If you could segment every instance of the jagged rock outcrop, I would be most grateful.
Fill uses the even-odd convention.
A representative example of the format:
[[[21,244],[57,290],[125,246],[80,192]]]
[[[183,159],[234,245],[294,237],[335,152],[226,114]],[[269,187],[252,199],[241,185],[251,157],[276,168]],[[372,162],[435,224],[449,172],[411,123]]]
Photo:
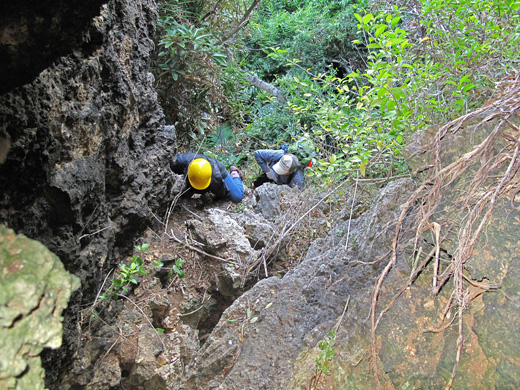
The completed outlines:
[[[23,48],[38,47],[44,38],[50,39],[46,46],[54,46],[52,51],[36,50],[35,55],[43,52],[46,57],[34,65],[33,71],[41,72],[37,78],[25,85],[19,84],[30,80],[14,77],[18,84],[0,97],[0,137],[5,158],[0,167],[0,221],[16,231],[41,242],[61,258],[67,270],[81,278],[82,287],[72,300],[66,318],[68,322],[63,353],[73,342],[79,304],[92,301],[106,274],[133,248],[133,242],[153,220],[156,213],[161,219],[169,200],[171,183],[169,161],[176,149],[174,128],[165,125],[153,86],[153,77],[149,71],[157,14],[155,1],[149,0],[131,1],[113,0],[101,5],[99,1],[87,3],[48,1],[43,3],[14,2],[7,8],[15,13],[10,20],[15,23],[17,17],[27,24],[50,17],[61,29],[52,30],[60,39],[37,34],[38,26],[30,25],[27,30],[35,33],[25,37],[26,41],[11,47],[10,55],[24,54]],[[56,368],[67,362],[54,353],[48,368]],[[41,71],[40,66],[51,62],[51,66]],[[11,15],[1,14],[4,23]],[[25,56],[10,62],[27,61]],[[74,19],[76,13],[83,13],[82,18]]]
[[[329,238],[316,240],[301,264],[282,278],[272,277],[261,281],[232,304],[223,314],[221,320],[190,365],[186,366],[187,382],[177,388],[202,389],[298,389],[309,381],[314,372],[315,356],[309,357],[313,348],[337,323],[350,297],[349,313],[355,312],[356,316],[345,315],[343,322],[352,334],[367,341],[368,325],[354,323],[365,318],[370,308],[370,289],[361,287],[373,284],[377,275],[373,270],[382,268],[384,264],[367,267],[353,266],[349,269],[349,261],[354,258],[360,261],[371,262],[375,257],[383,255],[392,238],[392,231],[387,228],[387,223],[398,216],[399,208],[395,204],[402,204],[413,188],[412,180],[393,183],[381,191],[372,208],[352,223],[352,237],[362,245],[345,254],[346,226],[348,220],[340,220]],[[358,356],[366,345],[358,346],[354,355]],[[310,359],[300,363],[301,356],[306,356]]]
[[[41,366],[40,354],[44,348],[59,348],[62,342],[62,314],[73,291],[79,288],[79,279],[65,271],[63,265],[58,258],[41,244],[22,235],[17,235],[11,230],[0,224],[0,349],[1,353],[0,366],[0,388],[26,390],[24,389],[44,390],[44,371]]]
[[[32,54],[41,61],[3,85],[9,92],[0,96],[0,222],[43,243],[60,257],[68,271],[78,276],[83,286],[73,298],[65,320],[65,347],[45,354],[48,387],[106,389],[120,386],[150,389],[264,389],[297,390],[319,380],[320,389],[375,389],[379,381],[383,388],[438,388],[446,386],[456,368],[455,389],[519,389],[520,350],[515,338],[519,331],[518,198],[518,164],[499,165],[518,156],[518,112],[500,119],[506,110],[484,110],[445,134],[437,149],[428,147],[441,127],[423,133],[416,150],[422,153],[438,149],[445,168],[492,133],[500,138],[493,148],[484,149],[472,166],[461,164],[461,175],[445,182],[433,196],[443,200],[428,216],[426,221],[452,227],[439,250],[438,264],[445,277],[432,295],[432,257],[424,257],[437,244],[428,227],[422,224],[417,242],[423,252],[412,252],[417,225],[429,203],[416,196],[417,209],[406,202],[422,182],[408,179],[393,182],[381,189],[366,212],[348,192],[336,199],[346,208],[319,225],[331,227],[329,235],[318,239],[289,273],[264,278],[221,313],[221,309],[239,294],[248,272],[232,273],[225,261],[214,267],[200,250],[231,258],[259,274],[269,272],[268,259],[283,258],[287,235],[309,203],[289,205],[292,193],[279,186],[262,186],[242,204],[253,208],[238,216],[219,210],[208,211],[206,225],[195,218],[188,225],[202,245],[195,247],[199,262],[193,267],[202,282],[185,297],[182,283],[170,290],[171,274],[165,283],[159,273],[143,277],[129,299],[93,302],[105,279],[155,216],[161,217],[180,185],[169,169],[169,159],[176,149],[174,128],[164,125],[148,69],[156,18],[155,3],[151,0],[105,2],[69,3],[51,19],[57,32],[76,10],[84,15],[73,24],[70,39],[55,39],[52,51],[36,37],[52,41],[53,35],[38,36],[37,27],[27,36],[4,34],[39,19],[37,14],[20,13],[9,19],[8,10],[33,6],[28,2],[11,2],[0,18],[5,27],[0,45],[12,45],[10,54],[41,47]],[[478,195],[489,197],[490,188],[512,192],[494,202],[493,215],[470,259],[461,264],[453,261],[460,253],[458,229],[467,219],[459,211],[479,203]],[[56,339],[35,341],[30,349],[29,377],[13,371],[22,385],[29,379],[41,387],[42,375],[37,356],[43,346],[57,347]],[[394,266],[384,273],[391,259],[396,222],[404,206],[410,207],[398,237]],[[323,362],[331,375],[322,375],[315,362],[325,348],[334,349],[335,357]],[[42,24],[63,2],[44,2]],[[7,326],[22,324],[26,317],[11,314],[12,322],[2,317]],[[64,292],[58,299],[55,321],[69,296]],[[449,269],[463,265],[455,282]],[[432,159],[409,160],[419,168]],[[327,343],[329,331],[334,330],[334,347]],[[471,202],[456,203],[471,192]],[[261,249],[270,256],[253,259]],[[77,325],[90,328],[77,335]],[[138,308],[131,298],[147,303]],[[383,281],[374,296],[378,278]],[[10,61],[11,68],[24,59]],[[381,317],[376,330],[372,324]],[[206,281],[204,272],[213,272]]]
[[[65,3],[51,0],[25,0],[14,2],[1,2],[0,7],[0,66],[0,95],[15,88],[33,81],[39,73],[50,66],[52,62],[76,49],[81,47],[85,50],[95,50],[102,36],[94,30],[89,30],[88,27],[93,17],[99,15],[100,7],[107,0],[94,0],[86,2],[81,0],[72,0]],[[84,34],[88,31],[90,40],[84,40]]]
[[[282,278],[273,277],[262,280],[232,304],[226,311],[206,342],[186,367],[186,378],[177,384],[179,389],[306,389],[319,377],[319,389],[364,389],[385,388],[443,388],[454,378],[453,389],[515,389],[519,387],[520,352],[515,336],[520,328],[518,313],[520,294],[517,227],[520,217],[517,210],[518,174],[514,140],[518,138],[519,116],[505,110],[494,111],[491,107],[455,123],[453,134],[447,132],[441,137],[435,137],[440,127],[431,129],[420,135],[410,149],[423,153],[410,160],[413,168],[431,165],[429,153],[436,150],[430,142],[443,139],[439,147],[442,167],[454,167],[453,163],[462,156],[465,162],[462,169],[449,176],[449,185],[443,185],[439,203],[428,216],[441,227],[444,240],[439,252],[437,280],[432,287],[436,256],[426,255],[436,247],[435,233],[425,228],[416,240],[419,251],[413,251],[417,227],[427,207],[433,207],[422,198],[411,198],[422,189],[428,194],[433,185],[420,186],[422,181],[403,180],[390,183],[376,196],[368,210],[355,219],[349,220],[349,209],[337,216],[330,235],[315,241],[301,264]],[[475,204],[472,200],[466,208],[458,206],[471,196],[488,198],[490,193],[499,193],[501,183],[508,183],[503,190],[504,196],[493,203],[492,217],[460,274],[452,271],[462,236],[469,233],[461,229],[466,221],[465,214]],[[317,368],[316,361],[326,347],[330,330],[335,330],[333,349],[336,355],[325,363],[331,375],[325,375]],[[384,271],[391,260],[397,222],[404,207],[408,210],[403,220],[397,242],[395,264],[386,275]],[[498,135],[479,155],[473,152],[491,134]],[[373,319],[377,326],[374,334],[371,314],[376,309]],[[375,298],[374,292],[381,277],[382,282]],[[475,226],[479,226],[483,215],[477,216]],[[459,295],[457,287],[461,281],[464,285]],[[476,209],[484,214],[486,207]]]

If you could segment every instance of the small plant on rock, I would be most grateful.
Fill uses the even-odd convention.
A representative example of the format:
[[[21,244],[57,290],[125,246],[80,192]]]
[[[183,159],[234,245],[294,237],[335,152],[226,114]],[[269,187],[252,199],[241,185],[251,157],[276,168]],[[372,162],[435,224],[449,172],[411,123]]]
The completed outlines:
[[[174,274],[177,274],[179,278],[179,279],[183,279],[185,277],[185,273],[184,270],[181,269],[183,262],[184,261],[180,258],[178,258],[170,271],[168,275],[168,278],[171,279],[173,278]]]
[[[326,337],[318,344],[320,350],[316,359],[316,371],[311,379],[308,390],[316,390],[322,375],[323,374],[328,376],[331,375],[330,368],[332,359],[336,355],[336,351],[333,348],[335,344],[335,330],[330,330]]]
[[[123,264],[119,264],[120,277],[111,280],[115,289],[108,289],[114,296],[118,297],[120,293],[120,290],[127,292],[129,291],[128,287],[129,283],[137,285],[139,283],[135,277],[137,275],[142,276],[146,275],[147,272],[143,266],[143,260],[141,256],[142,253],[148,253],[147,249],[149,246],[149,244],[144,244],[140,246],[138,245],[134,247],[138,250],[138,254],[132,257],[130,265]]]

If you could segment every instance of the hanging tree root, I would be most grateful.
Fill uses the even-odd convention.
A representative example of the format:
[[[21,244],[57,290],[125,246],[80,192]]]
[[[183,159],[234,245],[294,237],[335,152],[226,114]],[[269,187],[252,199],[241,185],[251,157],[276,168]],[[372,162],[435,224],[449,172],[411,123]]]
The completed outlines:
[[[371,302],[371,354],[372,366],[378,387],[381,387],[377,363],[378,348],[376,342],[376,331],[383,317],[407,287],[413,284],[419,273],[427,267],[431,260],[435,258],[432,280],[432,295],[436,297],[449,280],[453,280],[453,288],[449,304],[444,310],[441,324],[437,327],[428,330],[442,332],[458,319],[458,334],[456,359],[451,376],[444,389],[452,388],[460,361],[463,347],[463,335],[464,329],[463,314],[472,300],[482,293],[499,287],[473,281],[464,274],[464,265],[470,258],[480,236],[484,233],[489,223],[498,200],[510,199],[512,203],[514,198],[520,191],[520,130],[510,119],[515,115],[520,115],[520,73],[506,83],[501,96],[488,105],[446,124],[440,128],[433,142],[422,149],[433,150],[431,163],[428,167],[432,173],[411,196],[404,205],[397,221],[389,262],[377,279]],[[406,283],[390,301],[386,307],[377,312],[378,298],[385,279],[397,261],[398,246],[404,233],[404,221],[412,210],[418,210],[414,244],[414,253],[420,252],[418,246],[424,232],[433,228],[435,246],[412,273]],[[442,167],[441,154],[444,139],[448,134],[456,134],[465,122],[487,112],[491,113],[477,125],[494,120],[497,124],[483,141],[472,150],[447,166]],[[455,249],[449,263],[439,275],[439,255],[442,244],[449,236],[453,242]],[[447,204],[445,200],[440,210],[442,196],[447,187],[454,183],[466,185],[465,194]],[[436,211],[441,211],[444,216],[454,216],[440,223],[430,221]],[[457,307],[457,314],[452,320],[445,324],[446,313],[453,307]],[[476,294],[470,294],[465,282],[481,288]],[[467,171],[472,172],[468,175],[471,179],[464,183],[462,175]]]

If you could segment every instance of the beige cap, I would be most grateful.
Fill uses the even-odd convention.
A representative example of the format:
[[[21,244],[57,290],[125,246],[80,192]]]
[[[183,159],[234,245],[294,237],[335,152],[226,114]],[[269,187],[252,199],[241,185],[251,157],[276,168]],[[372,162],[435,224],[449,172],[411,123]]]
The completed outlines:
[[[298,166],[298,160],[295,155],[289,154],[285,154],[272,168],[278,175],[283,176],[288,175],[293,173],[297,170]]]

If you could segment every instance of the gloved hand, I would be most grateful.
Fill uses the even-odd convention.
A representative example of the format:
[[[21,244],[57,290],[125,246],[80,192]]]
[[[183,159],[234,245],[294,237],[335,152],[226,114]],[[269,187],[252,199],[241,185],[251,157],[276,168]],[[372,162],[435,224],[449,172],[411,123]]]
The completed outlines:
[[[266,172],[267,177],[271,180],[276,181],[277,177],[276,178],[276,174],[271,168],[270,170]]]
[[[280,148],[281,149],[286,153],[288,152],[289,145],[287,144],[282,144]]]

